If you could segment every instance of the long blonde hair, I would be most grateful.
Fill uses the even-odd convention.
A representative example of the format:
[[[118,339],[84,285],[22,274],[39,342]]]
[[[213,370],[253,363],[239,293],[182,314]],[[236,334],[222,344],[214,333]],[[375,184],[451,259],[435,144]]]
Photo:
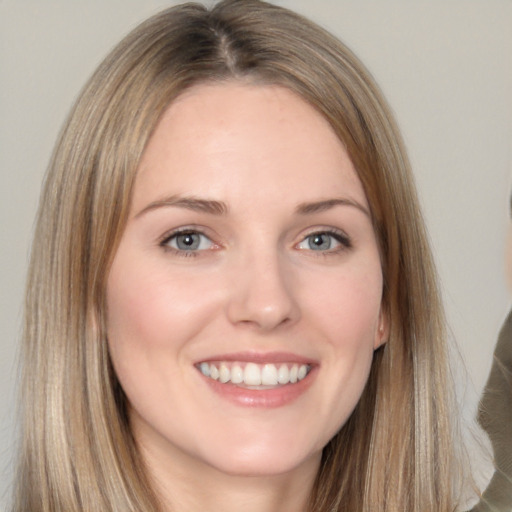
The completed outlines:
[[[447,512],[454,510],[454,478],[457,469],[450,418],[452,400],[447,370],[444,321],[435,272],[406,154],[392,115],[373,79],[353,54],[333,36],[295,13],[257,0],[225,0],[209,10],[195,3],[169,9],[143,23],[124,39],[102,63],[84,89],[70,115],[52,157],[40,203],[28,281],[23,345],[22,438],[14,510],[18,512],[51,511],[156,511],[160,509],[128,426],[125,397],[110,364],[105,335],[105,281],[125,223],[138,162],[163,111],[179,94],[196,83],[243,79],[253,83],[278,84],[293,90],[325,116],[346,147],[366,191],[381,252],[384,281],[383,301],[391,323],[389,342],[375,353],[370,379],[353,415],[326,447],[310,504],[311,511]]]

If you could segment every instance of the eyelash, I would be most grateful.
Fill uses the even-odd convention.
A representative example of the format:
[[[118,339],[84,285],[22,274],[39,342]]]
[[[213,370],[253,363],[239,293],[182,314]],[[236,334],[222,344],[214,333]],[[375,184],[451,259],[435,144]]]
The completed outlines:
[[[205,234],[200,230],[196,228],[190,227],[185,227],[176,229],[169,233],[166,233],[159,242],[159,246],[166,252],[170,252],[177,256],[184,257],[197,257],[201,251],[195,250],[181,250],[170,246],[169,243],[174,239],[181,235],[198,235],[206,238],[215,246],[216,244]]]
[[[321,250],[316,251],[313,249],[309,249],[309,252],[318,253],[314,255],[328,257],[326,256],[336,255],[342,252],[352,248],[352,242],[350,238],[347,234],[340,230],[332,229],[327,229],[321,230],[314,231],[306,235],[297,246],[305,242],[309,239],[313,237],[322,235],[330,237],[340,244],[340,246],[333,249]]]
[[[169,245],[171,241],[181,235],[196,235],[207,238],[213,246],[218,246],[204,233],[200,230],[192,227],[177,228],[171,232],[164,235],[159,242],[159,246],[165,251],[181,257],[197,257],[204,250],[189,250],[177,249]],[[321,250],[316,251],[313,249],[309,249],[309,252],[316,253],[315,256],[323,256],[325,257],[338,254],[348,249],[352,249],[352,241],[343,231],[334,229],[327,229],[314,231],[306,235],[302,239],[295,247],[305,242],[312,237],[322,235],[330,237],[341,245],[333,249]],[[298,249],[302,251],[307,249]]]

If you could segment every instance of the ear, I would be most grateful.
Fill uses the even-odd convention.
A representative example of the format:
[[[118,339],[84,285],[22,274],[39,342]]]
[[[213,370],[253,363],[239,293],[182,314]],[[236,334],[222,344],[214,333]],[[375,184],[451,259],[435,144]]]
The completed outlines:
[[[388,341],[389,337],[390,328],[389,315],[386,308],[383,306],[381,306],[381,310],[379,314],[379,318],[378,325],[375,336],[374,349],[375,350],[377,349]]]

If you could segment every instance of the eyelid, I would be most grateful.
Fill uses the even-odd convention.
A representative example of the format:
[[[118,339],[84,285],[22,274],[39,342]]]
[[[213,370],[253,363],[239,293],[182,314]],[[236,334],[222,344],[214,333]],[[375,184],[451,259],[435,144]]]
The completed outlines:
[[[216,249],[221,246],[214,240],[212,236],[208,234],[206,229],[200,226],[192,225],[187,225],[171,229],[158,238],[157,242],[159,246],[166,251],[172,252],[181,256],[195,256],[201,253]],[[206,238],[211,242],[212,246],[206,249],[198,249],[185,250],[176,248],[169,245],[170,241],[178,236],[184,234],[196,234]]]
[[[157,243],[162,243],[174,236],[185,233],[197,233],[205,236],[209,238],[212,237],[208,234],[208,230],[203,226],[192,224],[185,225],[173,228],[166,231],[161,235],[157,239]]]
[[[296,245],[296,247],[305,242],[309,238],[315,235],[326,235],[331,237],[341,246],[331,249],[315,251],[312,249],[299,249],[302,250],[308,250],[312,252],[317,252],[320,254],[331,254],[343,251],[352,248],[352,242],[350,237],[342,230],[335,228],[330,227],[328,228],[317,227],[310,230],[310,231],[303,235],[300,241]]]

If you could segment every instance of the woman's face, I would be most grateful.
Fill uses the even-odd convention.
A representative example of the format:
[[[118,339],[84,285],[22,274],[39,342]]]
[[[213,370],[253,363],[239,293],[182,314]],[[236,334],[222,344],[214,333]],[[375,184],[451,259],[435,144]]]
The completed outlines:
[[[318,468],[321,450],[346,421],[358,401],[367,380],[374,349],[383,342],[388,327],[381,311],[382,277],[379,253],[365,194],[346,151],[324,118],[295,94],[281,87],[228,84],[194,86],[166,110],[144,153],[137,176],[129,218],[108,278],[108,341],[114,368],[129,401],[130,417],[135,436],[151,465],[164,467],[171,462],[213,468],[229,474],[262,475],[285,473],[303,467]]]

